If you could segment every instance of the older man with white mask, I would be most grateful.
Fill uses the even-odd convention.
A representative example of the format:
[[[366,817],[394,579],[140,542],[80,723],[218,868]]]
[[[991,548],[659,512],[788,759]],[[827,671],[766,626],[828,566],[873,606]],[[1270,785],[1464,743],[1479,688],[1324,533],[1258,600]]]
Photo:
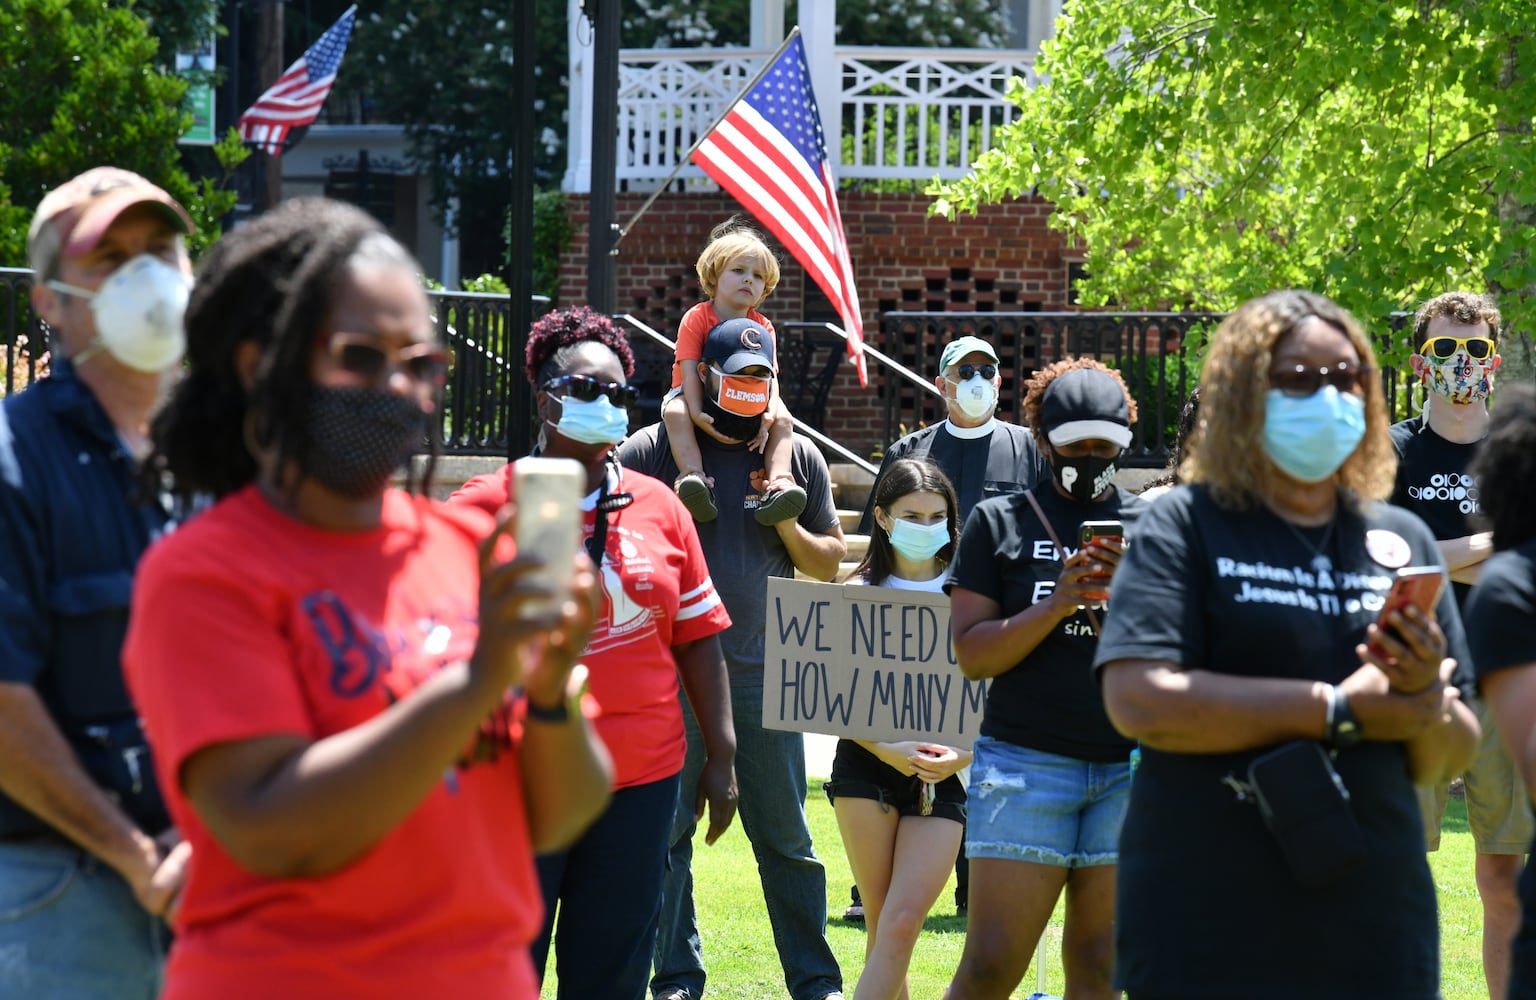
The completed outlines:
[[[184,353],[182,317],[192,279],[182,235],[193,227],[188,214],[167,192],[130,171],[102,166],[66,182],[42,199],[30,228],[27,248],[37,278],[30,301],[51,332],[51,374],[0,404],[0,913],[0,997],[152,998],[158,995],[168,933],[162,920],[180,888],[188,849],[176,843],[119,662],[135,568],[146,547],[173,524],[175,514],[140,485],[139,465],[148,450],[150,420]]]

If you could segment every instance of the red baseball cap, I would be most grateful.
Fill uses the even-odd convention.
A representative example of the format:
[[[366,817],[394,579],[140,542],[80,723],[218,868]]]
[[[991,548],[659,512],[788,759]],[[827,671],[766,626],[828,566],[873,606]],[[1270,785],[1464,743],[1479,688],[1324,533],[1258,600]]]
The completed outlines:
[[[77,255],[92,250],[119,215],[132,206],[145,203],[162,206],[167,220],[181,232],[191,232],[196,228],[186,210],[167,192],[134,172],[114,167],[98,167],[81,174],[50,191],[37,208],[28,234],[28,252],[32,268],[42,279],[54,276],[63,257]]]

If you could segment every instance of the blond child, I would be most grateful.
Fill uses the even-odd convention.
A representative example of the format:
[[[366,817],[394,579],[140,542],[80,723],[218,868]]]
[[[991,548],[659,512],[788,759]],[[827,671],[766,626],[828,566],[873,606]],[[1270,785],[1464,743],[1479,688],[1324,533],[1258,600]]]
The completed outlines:
[[[709,331],[726,320],[747,318],[773,335],[773,326],[757,309],[778,284],[780,273],[778,262],[758,232],[732,218],[712,229],[711,238],[695,264],[702,288],[709,299],[692,307],[680,322],[670,391],[663,401],[662,416],[679,476],[673,488],[698,522],[712,521],[719,515],[712,492],[713,478],[707,474],[693,431],[695,426],[718,438],[713,419],[705,410],[704,387],[700,369],[704,344]],[[754,519],[767,526],[799,515],[806,505],[806,493],[792,480],[792,419],[779,395],[776,369],[760,431],[750,447],[763,453],[765,489]]]

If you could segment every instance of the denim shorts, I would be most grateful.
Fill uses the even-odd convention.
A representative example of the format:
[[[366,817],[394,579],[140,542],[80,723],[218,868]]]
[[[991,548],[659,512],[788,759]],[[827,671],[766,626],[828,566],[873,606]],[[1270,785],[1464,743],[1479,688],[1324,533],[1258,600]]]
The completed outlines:
[[[917,777],[904,775],[852,740],[842,739],[838,742],[830,780],[822,786],[829,800],[834,803],[837,797],[873,799],[888,811],[894,808],[899,816],[922,816],[919,792],[922,782]],[[933,797],[930,815],[965,825],[967,792],[956,775],[933,785]]]
[[[1066,869],[1117,864],[1119,832],[1129,799],[1130,762],[1087,762],[1036,750],[992,738],[978,737],[974,743],[966,848],[968,857],[1023,861]]]

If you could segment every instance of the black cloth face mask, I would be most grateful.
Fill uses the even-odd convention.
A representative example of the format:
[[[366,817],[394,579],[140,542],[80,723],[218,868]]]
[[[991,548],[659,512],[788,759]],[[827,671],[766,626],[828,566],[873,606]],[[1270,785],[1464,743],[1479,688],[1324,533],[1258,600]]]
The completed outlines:
[[[382,493],[394,471],[425,446],[429,420],[417,398],[368,388],[315,386],[310,389],[306,425],[310,439],[305,464],[307,474],[333,492],[352,499],[363,499]]]
[[[1078,503],[1090,503],[1110,486],[1117,471],[1118,454],[1115,458],[1103,458],[1092,456],[1069,458],[1063,456],[1053,446],[1051,458],[1052,473],[1058,485]]]
[[[762,422],[762,414],[747,417],[724,410],[714,401],[706,397],[703,401],[703,411],[713,419],[713,427],[716,432],[725,437],[740,441],[751,441],[758,435]]]

